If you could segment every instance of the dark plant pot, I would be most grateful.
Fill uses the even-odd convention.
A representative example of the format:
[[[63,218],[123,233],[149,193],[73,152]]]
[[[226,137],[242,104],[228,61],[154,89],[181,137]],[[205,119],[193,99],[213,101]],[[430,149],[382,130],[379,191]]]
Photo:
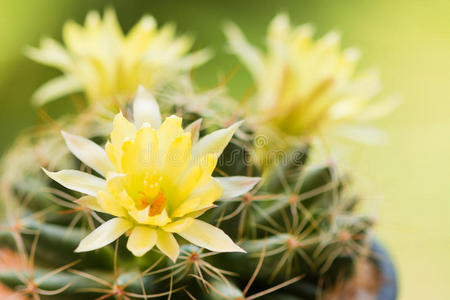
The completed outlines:
[[[328,300],[355,299],[391,300],[396,300],[398,292],[398,284],[394,265],[388,253],[382,244],[378,240],[373,240],[371,247],[372,256],[369,260],[371,267],[375,267],[378,274],[376,277],[372,277],[370,272],[365,275],[365,282],[373,281],[378,288],[369,294],[368,291],[361,289],[350,290],[355,293],[349,293],[349,289],[345,288],[338,288],[332,292],[325,293],[324,299]],[[303,280],[294,285],[289,286],[275,294],[261,298],[267,300],[313,300],[317,299],[317,293],[318,289],[316,283]]]
[[[393,263],[387,251],[384,247],[379,241],[375,240],[372,244],[371,250],[374,254],[373,262],[378,266],[381,277],[381,283],[379,292],[377,300],[393,300],[397,299],[398,289],[398,283],[395,268]]]

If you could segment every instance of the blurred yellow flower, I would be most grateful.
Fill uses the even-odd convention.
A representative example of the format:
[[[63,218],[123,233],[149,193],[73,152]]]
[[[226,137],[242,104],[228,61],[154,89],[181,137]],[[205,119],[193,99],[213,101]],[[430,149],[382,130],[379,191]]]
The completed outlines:
[[[254,78],[256,89],[256,96],[246,110],[247,118],[255,127],[259,133],[267,133],[280,141],[303,139],[312,136],[316,136],[329,129],[338,129],[355,136],[363,136],[372,130],[367,130],[363,132],[349,126],[354,122],[362,122],[383,115],[392,109],[394,103],[390,101],[371,103],[380,90],[380,84],[377,72],[367,72],[360,74],[355,72],[356,64],[359,58],[359,52],[355,49],[340,50],[340,36],[335,32],[329,33],[317,41],[313,41],[313,28],[307,25],[292,27],[287,16],[282,14],[275,17],[269,26],[266,41],[267,52],[263,53],[248,43],[238,27],[232,24],[226,25],[225,30],[231,51],[238,56]]]
[[[110,138],[104,149],[96,144],[82,137],[63,132],[66,143],[71,152],[84,163],[106,179],[76,170],[64,170],[57,172],[45,171],[48,176],[67,188],[86,194],[79,203],[97,211],[115,216],[100,226],[80,242],[77,252],[94,250],[110,243],[126,232],[130,232],[127,247],[134,255],[141,256],[156,246],[166,255],[175,261],[179,252],[179,246],[172,233],[176,233],[192,243],[213,251],[222,252],[243,251],[221,230],[196,218],[213,206],[214,201],[221,199],[226,200],[248,192],[260,179],[240,176],[214,179],[211,175],[215,168],[218,158],[240,124],[236,123],[227,128],[216,131],[198,140],[199,121],[183,130],[181,125],[182,119],[176,116],[167,117],[161,125],[161,117],[158,105],[150,93],[140,87],[134,102],[134,123],[129,122],[121,113],[115,117]]]
[[[69,20],[63,27],[63,39],[65,47],[54,40],[49,38],[41,39],[40,48],[28,48],[26,54],[32,59],[40,63],[61,69],[63,75],[51,80],[38,89],[33,96],[34,103],[40,105],[74,92],[83,91],[91,104],[100,102],[109,107],[116,102],[123,104],[131,101],[139,84],[149,89],[155,89],[176,79],[179,74],[185,72],[209,59],[210,55],[208,51],[204,50],[189,54],[189,50],[192,46],[192,39],[186,36],[176,37],[175,26],[171,24],[166,25],[159,29],[154,18],[150,16],[144,16],[125,36],[122,30],[113,9],[106,9],[103,21],[98,12],[94,11],[89,12],[83,26]]]

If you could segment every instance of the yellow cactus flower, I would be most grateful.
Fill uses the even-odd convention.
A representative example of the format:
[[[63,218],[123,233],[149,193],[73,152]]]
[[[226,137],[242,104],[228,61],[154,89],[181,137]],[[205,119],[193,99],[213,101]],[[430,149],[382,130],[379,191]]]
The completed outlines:
[[[357,74],[355,70],[359,55],[357,49],[340,50],[339,35],[335,32],[329,33],[317,41],[313,40],[313,28],[307,25],[292,27],[286,15],[278,15],[270,23],[266,40],[266,54],[249,44],[239,29],[230,23],[225,29],[231,51],[236,54],[253,76],[256,87],[256,95],[247,110],[247,118],[259,132],[272,133],[271,137],[290,143],[294,140],[318,135],[326,130],[338,128],[350,134],[349,123],[364,121],[384,114],[391,110],[393,102],[389,101],[370,104],[381,88],[376,71]]]
[[[63,39],[65,46],[50,38],[41,39],[40,48],[29,48],[26,53],[32,59],[40,63],[61,69],[63,75],[49,81],[36,91],[33,97],[34,104],[41,105],[47,102],[75,92],[84,91],[90,103],[101,103],[110,106],[114,103],[126,103],[131,102],[135,92],[140,84],[149,89],[154,89],[177,78],[179,74],[185,72],[209,59],[210,55],[208,51],[204,50],[189,54],[189,50],[192,46],[192,39],[186,36],[177,37],[175,33],[175,27],[171,24],[158,28],[155,19],[150,16],[145,16],[125,35],[122,30],[113,9],[106,9],[103,21],[98,12],[94,11],[89,12],[83,26],[71,21],[66,22],[63,28]]]
[[[179,246],[172,233],[176,233],[188,241],[212,251],[223,252],[243,251],[221,230],[196,218],[212,207],[215,200],[235,197],[249,191],[258,182],[259,178],[240,177],[216,178],[211,177],[219,156],[240,124],[236,123],[227,128],[216,131],[198,140],[196,136],[200,122],[196,122],[185,130],[182,129],[182,119],[176,116],[169,116],[161,125],[161,117],[158,105],[152,95],[141,86],[134,102],[134,123],[130,122],[121,114],[116,115],[110,137],[104,149],[93,142],[82,137],[63,132],[67,146],[78,159],[105,178],[75,170],[64,170],[57,172],[44,171],[54,180],[66,188],[86,194],[77,202],[94,210],[115,216],[96,229],[80,242],[76,252],[89,251],[105,246],[125,233],[129,233],[127,248],[136,256],[142,256],[156,245],[163,253],[175,261],[179,252]]]

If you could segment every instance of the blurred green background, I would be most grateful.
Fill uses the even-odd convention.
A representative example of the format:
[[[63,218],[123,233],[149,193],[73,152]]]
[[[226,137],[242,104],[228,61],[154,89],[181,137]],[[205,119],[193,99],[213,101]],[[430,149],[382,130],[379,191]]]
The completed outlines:
[[[21,129],[38,122],[37,110],[29,105],[31,93],[41,84],[56,75],[56,71],[36,64],[23,57],[23,50],[26,45],[37,45],[39,38],[44,35],[60,38],[62,25],[66,19],[71,18],[81,22],[89,9],[102,9],[108,5],[115,7],[123,27],[127,29],[146,13],[153,14],[160,23],[175,21],[180,31],[195,34],[198,47],[210,46],[217,56],[209,63],[195,72],[195,77],[202,87],[213,87],[220,75],[232,70],[237,61],[224,50],[224,37],[221,31],[222,22],[228,19],[238,23],[254,43],[262,44],[268,22],[278,12],[288,12],[293,23],[313,23],[320,34],[335,28],[343,32],[343,46],[358,46],[364,53],[362,67],[376,66],[381,70],[385,91],[401,94],[404,102],[395,113],[379,122],[379,126],[389,134],[389,143],[377,147],[354,145],[351,165],[360,180],[371,184],[364,184],[370,205],[375,209],[379,222],[376,233],[388,246],[397,264],[401,287],[401,300],[427,299],[450,299],[450,133],[450,0],[400,0],[280,1],[243,0],[213,1],[120,1],[0,0],[0,104],[0,153],[6,150]],[[249,76],[241,69],[231,81],[231,94],[241,97],[249,82]],[[72,109],[64,100],[46,107],[52,117]]]

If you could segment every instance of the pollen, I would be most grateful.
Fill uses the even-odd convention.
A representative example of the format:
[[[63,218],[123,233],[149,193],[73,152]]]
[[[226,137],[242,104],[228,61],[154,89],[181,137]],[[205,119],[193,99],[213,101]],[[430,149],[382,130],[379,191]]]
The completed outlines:
[[[166,198],[164,194],[164,191],[161,189],[158,194],[153,200],[153,202],[150,206],[149,212],[149,216],[153,216],[158,215],[162,212],[165,207],[166,202]]]

